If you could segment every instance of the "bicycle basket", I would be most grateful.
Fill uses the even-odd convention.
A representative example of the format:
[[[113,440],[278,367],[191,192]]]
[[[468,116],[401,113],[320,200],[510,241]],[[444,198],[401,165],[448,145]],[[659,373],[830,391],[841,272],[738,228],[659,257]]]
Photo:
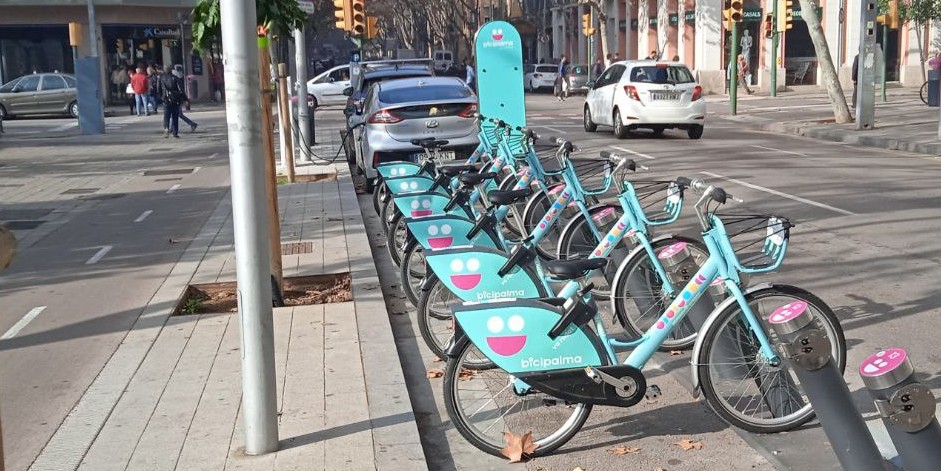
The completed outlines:
[[[748,215],[722,214],[721,218],[730,242],[739,262],[740,268],[747,272],[764,272],[776,269],[783,259],[786,251],[786,242],[789,237],[790,228],[794,225],[787,219],[782,217],[769,215]]]
[[[609,159],[591,159],[589,160],[569,161],[578,179],[578,182],[585,193],[592,194],[600,194],[605,192],[610,188],[611,178],[611,173],[615,165]]]
[[[641,180],[623,183],[633,186],[637,198],[642,208],[647,222],[654,225],[672,222],[677,218],[682,205],[683,192],[673,179],[668,181],[652,180]]]

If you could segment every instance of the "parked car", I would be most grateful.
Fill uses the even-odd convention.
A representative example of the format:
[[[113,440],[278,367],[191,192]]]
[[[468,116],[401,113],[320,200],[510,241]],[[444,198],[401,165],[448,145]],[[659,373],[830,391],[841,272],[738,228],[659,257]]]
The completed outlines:
[[[570,67],[570,70],[568,74],[569,86],[569,94],[587,94],[589,90],[589,66],[585,65],[575,65]]]
[[[588,132],[594,132],[598,125],[612,126],[616,137],[620,139],[626,137],[628,132],[641,128],[651,129],[655,135],[661,135],[668,127],[686,130],[690,139],[699,139],[703,134],[706,112],[706,106],[702,89],[688,68],[683,63],[648,61],[624,61],[610,65],[594,83],[586,98],[583,117],[584,129]]]
[[[350,87],[350,68],[348,64],[334,67],[320,74],[307,82],[308,100],[312,106],[345,104],[348,98],[342,93],[346,88]]]
[[[366,178],[368,192],[373,190],[377,174],[375,168],[380,162],[399,161],[418,161],[423,154],[423,149],[412,144],[411,140],[430,137],[449,141],[443,149],[442,159],[466,158],[476,149],[478,142],[475,121],[477,110],[477,98],[472,90],[460,79],[453,77],[414,77],[374,83],[369,89],[361,113],[365,123],[355,141],[356,155],[356,164]]]
[[[35,115],[69,115],[78,118],[78,110],[76,80],[72,75],[57,73],[43,73],[22,76],[0,86],[0,119],[7,119],[18,116]]]
[[[558,66],[551,64],[535,64],[526,66],[524,78],[524,88],[529,91],[536,91],[540,89],[551,89],[554,87],[557,75]]]

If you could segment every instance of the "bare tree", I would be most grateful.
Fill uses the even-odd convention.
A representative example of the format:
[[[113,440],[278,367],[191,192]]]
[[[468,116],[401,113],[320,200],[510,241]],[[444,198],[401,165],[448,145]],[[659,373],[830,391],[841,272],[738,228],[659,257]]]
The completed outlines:
[[[801,14],[808,27],[810,36],[815,48],[817,58],[821,69],[822,77],[828,93],[837,123],[847,123],[852,121],[845,97],[832,60],[827,41],[824,35],[817,11],[817,2],[813,0],[800,0]]]
[[[580,0],[580,4],[589,4],[595,13],[595,17],[598,22],[598,34],[600,35],[601,57],[607,57],[609,48],[608,43],[607,25],[609,18],[607,14],[607,0]],[[589,63],[590,61],[590,53],[589,55]]]

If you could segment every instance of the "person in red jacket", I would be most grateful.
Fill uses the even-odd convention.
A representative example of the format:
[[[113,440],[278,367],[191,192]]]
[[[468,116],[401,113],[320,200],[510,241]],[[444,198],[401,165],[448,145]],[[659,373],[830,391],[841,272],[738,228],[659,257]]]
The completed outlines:
[[[137,66],[136,73],[131,76],[131,86],[134,92],[136,108],[136,113],[139,117],[143,114],[150,115],[150,112],[147,107],[148,81],[148,77],[143,68]]]

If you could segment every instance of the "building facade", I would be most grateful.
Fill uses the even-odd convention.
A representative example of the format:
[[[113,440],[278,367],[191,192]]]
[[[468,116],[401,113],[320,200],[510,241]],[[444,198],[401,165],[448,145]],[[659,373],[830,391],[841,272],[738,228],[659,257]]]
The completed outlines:
[[[725,90],[726,72],[730,58],[731,34],[722,28],[722,12],[726,5],[725,0],[606,0],[608,52],[618,52],[623,59],[646,58],[652,54],[662,60],[677,59],[691,67],[708,93],[721,93]],[[818,60],[798,1],[794,1],[793,28],[780,36],[777,59],[771,56],[771,40],[765,37],[762,20],[766,13],[771,13],[774,0],[744,0],[744,20],[740,26],[740,52],[745,55],[751,83],[765,90],[769,88],[772,71],[777,70],[779,87],[791,85],[821,85]],[[941,35],[935,23],[918,32],[910,23],[897,30],[877,31],[878,43],[885,44],[886,80],[918,88],[923,82],[921,49],[927,57],[930,52],[941,50]],[[859,44],[861,6],[859,0],[818,0],[818,14],[836,66],[845,85],[851,85],[851,69]],[[551,58],[565,54],[577,63],[587,63],[601,51],[597,19],[595,38],[586,38],[581,31],[581,15],[590,8],[573,0],[560,0],[551,9]]]
[[[142,65],[183,66],[191,92],[197,100],[209,96],[209,67],[200,56],[192,53],[189,17],[196,0],[93,0],[95,27],[94,35],[89,28],[89,9],[87,0],[20,0],[13,6],[0,5],[0,84],[25,74],[56,71],[74,73],[73,52],[69,42],[68,23],[75,22],[82,24],[83,38],[76,54],[83,57],[91,54],[91,39],[96,40],[105,101],[107,105],[126,102],[126,68]]]

